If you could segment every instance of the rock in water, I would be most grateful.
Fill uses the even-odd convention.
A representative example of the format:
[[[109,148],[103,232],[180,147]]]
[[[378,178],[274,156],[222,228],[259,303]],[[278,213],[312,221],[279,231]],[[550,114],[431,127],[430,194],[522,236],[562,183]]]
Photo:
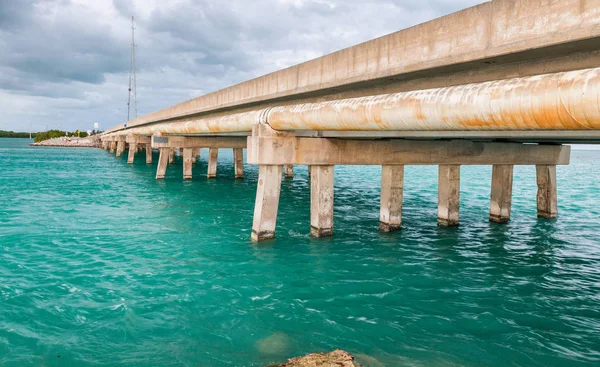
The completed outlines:
[[[290,355],[286,353],[288,353],[291,345],[290,339],[285,333],[279,332],[275,332],[269,336],[260,340],[256,343],[256,347],[258,351],[262,354],[267,355],[277,355],[281,356]]]
[[[359,367],[359,365],[354,363],[354,358],[350,353],[340,350],[336,350],[329,353],[316,353],[301,357],[292,358],[287,363],[269,366],[272,367]]]

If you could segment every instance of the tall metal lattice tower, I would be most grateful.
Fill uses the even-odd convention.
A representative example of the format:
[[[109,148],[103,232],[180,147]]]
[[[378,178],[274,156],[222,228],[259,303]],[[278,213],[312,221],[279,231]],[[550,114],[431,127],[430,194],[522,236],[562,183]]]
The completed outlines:
[[[128,105],[127,121],[129,121],[131,116],[131,101],[133,95],[133,102],[134,108],[133,110],[134,114],[134,118],[137,118],[137,106],[136,83],[136,73],[135,50],[135,31],[134,18],[132,15],[131,22],[131,41],[130,62],[129,83],[128,94],[128,98],[127,107]]]

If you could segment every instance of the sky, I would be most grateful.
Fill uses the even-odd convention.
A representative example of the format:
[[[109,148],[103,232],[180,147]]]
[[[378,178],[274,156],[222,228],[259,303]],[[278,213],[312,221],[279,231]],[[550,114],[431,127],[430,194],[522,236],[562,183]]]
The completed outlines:
[[[136,17],[136,53],[138,114],[143,115],[246,80],[296,64],[478,4],[484,0],[168,0],[0,0],[0,130],[35,131],[57,128],[75,131],[92,129],[97,122],[102,130],[127,121],[127,95],[130,61],[131,15]]]

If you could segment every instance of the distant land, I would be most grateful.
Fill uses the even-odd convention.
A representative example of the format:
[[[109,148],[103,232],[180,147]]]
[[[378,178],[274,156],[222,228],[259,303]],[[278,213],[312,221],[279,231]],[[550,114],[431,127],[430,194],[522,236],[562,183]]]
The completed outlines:
[[[20,132],[8,131],[0,130],[0,138],[29,138],[30,133],[26,132]],[[32,138],[35,134],[36,133],[32,133]]]
[[[88,133],[84,131],[80,131],[72,132],[57,130],[49,130],[43,132],[31,133],[31,137],[33,138],[36,143],[52,139],[63,137],[79,137],[84,138],[88,136]],[[19,132],[0,130],[0,138],[30,138],[30,132]],[[97,134],[102,132],[100,131],[96,131],[92,131],[92,135]]]

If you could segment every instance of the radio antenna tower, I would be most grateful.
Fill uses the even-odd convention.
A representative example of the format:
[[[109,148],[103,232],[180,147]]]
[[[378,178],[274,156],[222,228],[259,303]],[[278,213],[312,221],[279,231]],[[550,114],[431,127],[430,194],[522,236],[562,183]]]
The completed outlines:
[[[134,36],[135,32],[134,18],[132,15],[131,22],[131,40],[130,63],[129,81],[128,96],[128,108],[127,121],[129,121],[131,116],[131,100],[133,95],[134,114],[134,118],[137,118],[137,106],[136,83],[136,73],[135,50],[135,40]]]

